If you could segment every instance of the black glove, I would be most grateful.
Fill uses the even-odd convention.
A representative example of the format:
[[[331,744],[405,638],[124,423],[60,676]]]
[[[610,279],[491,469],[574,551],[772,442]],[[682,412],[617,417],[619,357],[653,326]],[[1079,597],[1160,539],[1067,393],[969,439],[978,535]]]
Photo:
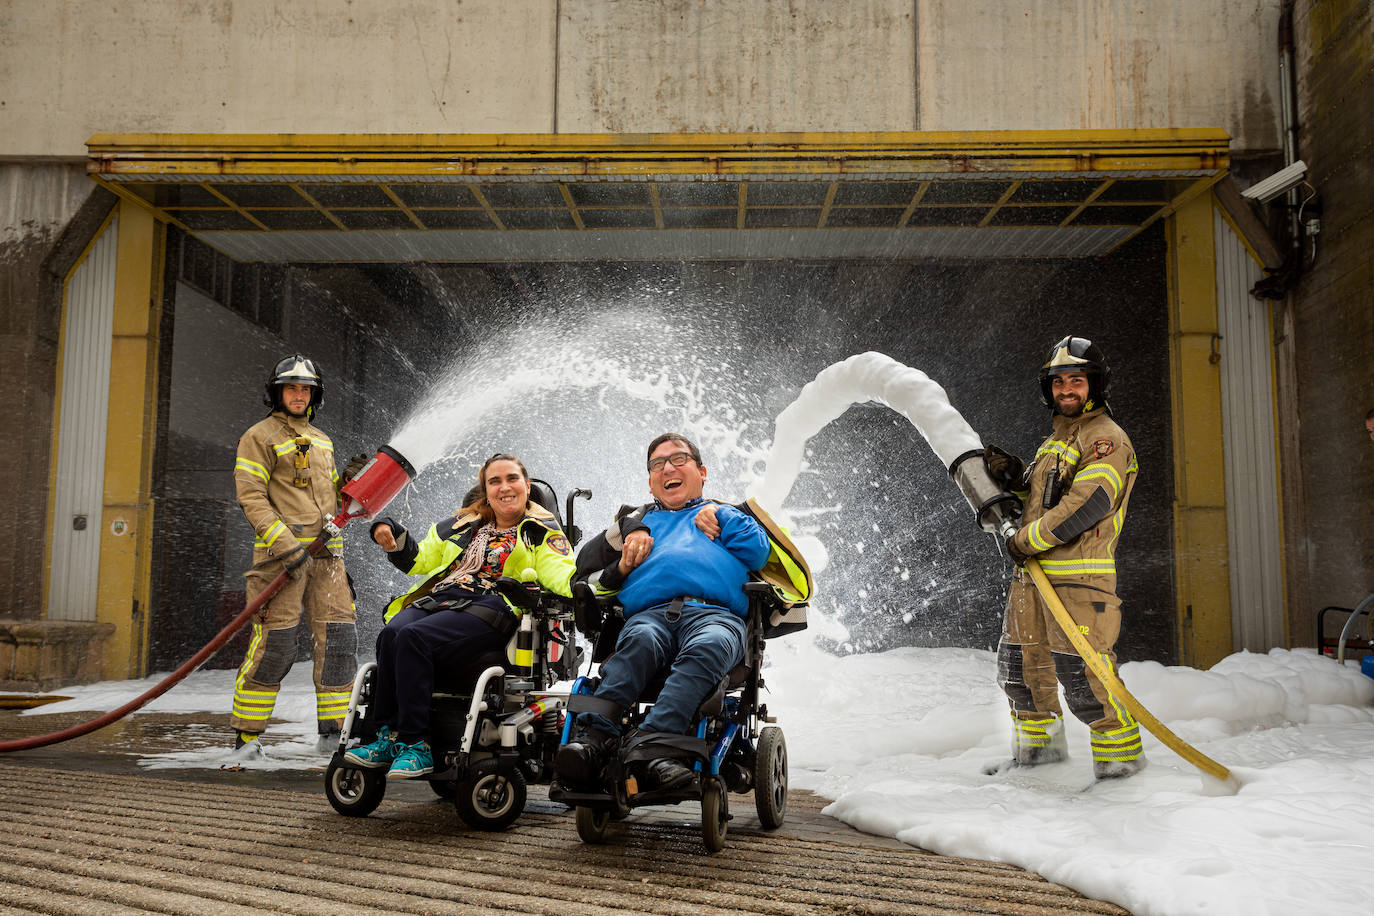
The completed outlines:
[[[352,480],[360,472],[370,459],[370,456],[363,454],[359,454],[350,458],[346,464],[342,473],[342,481],[346,483]]]
[[[1030,555],[1024,553],[1015,545],[1015,535],[1005,537],[1004,544],[1008,555],[1018,567],[1023,567]]]
[[[299,545],[282,557],[286,570],[293,579],[299,579],[306,575],[312,557],[304,546]]]
[[[1004,490],[1010,492],[1020,486],[1026,469],[1022,460],[995,445],[990,444],[984,450],[983,461],[989,476]]]

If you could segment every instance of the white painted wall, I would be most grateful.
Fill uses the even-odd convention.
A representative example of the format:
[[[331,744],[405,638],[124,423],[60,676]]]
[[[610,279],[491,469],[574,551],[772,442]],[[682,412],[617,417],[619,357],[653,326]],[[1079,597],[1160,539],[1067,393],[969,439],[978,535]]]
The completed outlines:
[[[1278,145],[1276,25],[1279,0],[593,0],[86,0],[0,0],[0,156],[82,156],[86,139],[95,132],[336,133],[593,132],[1104,128],[1221,126],[1237,138],[1236,148],[1271,149]]]

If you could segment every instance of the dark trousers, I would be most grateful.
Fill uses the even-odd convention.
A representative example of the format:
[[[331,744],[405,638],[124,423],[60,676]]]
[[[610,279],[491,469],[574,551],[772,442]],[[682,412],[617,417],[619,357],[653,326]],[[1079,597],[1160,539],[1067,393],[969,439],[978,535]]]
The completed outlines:
[[[430,706],[436,671],[460,666],[484,652],[502,647],[507,639],[487,623],[470,614],[452,610],[426,611],[407,606],[397,613],[378,635],[376,650],[378,668],[374,684],[375,722],[394,725],[401,741],[410,745],[430,738]]]

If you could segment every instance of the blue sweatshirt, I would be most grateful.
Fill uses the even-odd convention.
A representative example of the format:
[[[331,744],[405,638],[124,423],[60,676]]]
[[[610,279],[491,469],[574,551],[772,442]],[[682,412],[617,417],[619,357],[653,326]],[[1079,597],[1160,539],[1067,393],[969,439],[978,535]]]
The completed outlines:
[[[694,525],[696,513],[710,503],[698,498],[679,510],[656,508],[645,514],[642,520],[655,540],[649,557],[629,574],[618,593],[626,619],[642,610],[669,602],[678,597],[692,596],[695,600],[688,603],[716,605],[727,608],[742,618],[748,615],[748,603],[743,588],[750,572],[766,565],[770,550],[767,534],[759,524],[746,514],[730,506],[715,504],[721,530],[716,539],[710,539]]]

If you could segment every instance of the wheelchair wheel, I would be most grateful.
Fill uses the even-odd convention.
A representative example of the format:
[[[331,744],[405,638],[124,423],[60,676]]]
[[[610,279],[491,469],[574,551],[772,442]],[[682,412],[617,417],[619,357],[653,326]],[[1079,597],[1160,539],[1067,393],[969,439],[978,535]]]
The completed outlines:
[[[341,755],[336,754],[328,767],[325,778],[325,793],[332,807],[340,814],[353,817],[365,817],[374,811],[383,799],[386,788],[385,770],[360,768],[342,761]]]
[[[728,811],[728,792],[719,777],[707,777],[703,779],[701,804],[702,808],[702,833],[705,846],[712,854],[724,850],[730,815]]]
[[[473,768],[471,778],[457,783],[455,802],[459,816],[470,828],[487,831],[503,830],[512,824],[523,811],[526,802],[527,784],[523,774],[517,767],[502,767],[494,758],[478,762]]]
[[[585,806],[577,806],[575,810],[575,823],[578,835],[583,842],[589,844],[604,844],[611,819],[611,811],[604,809],[596,809]]]
[[[754,773],[754,789],[756,809],[762,826],[766,829],[775,829],[783,824],[786,812],[788,787],[787,756],[785,740],[781,729],[775,726],[767,726],[762,730],[758,744]]]

